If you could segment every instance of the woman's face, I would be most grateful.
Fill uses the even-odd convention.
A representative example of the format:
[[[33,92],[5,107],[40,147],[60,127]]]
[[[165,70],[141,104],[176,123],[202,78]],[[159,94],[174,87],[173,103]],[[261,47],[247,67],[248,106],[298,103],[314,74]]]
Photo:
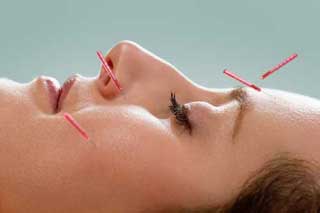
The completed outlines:
[[[320,114],[320,101],[311,98],[277,90],[263,89],[261,93],[246,87],[233,93],[231,89],[208,89],[195,84],[174,67],[133,42],[123,41],[114,46],[105,58],[113,62],[113,71],[119,80],[123,89],[121,95],[102,69],[95,77],[88,78],[78,75],[58,113],[53,113],[44,82],[48,77],[42,76],[24,84],[5,79],[0,80],[0,120],[0,181],[2,208],[7,210],[18,209],[25,212],[33,211],[44,212],[49,208],[58,212],[90,212],[94,209],[98,212],[132,212],[166,206],[178,206],[191,207],[224,203],[236,195],[247,178],[275,155],[282,152],[287,152],[307,160],[319,160]],[[189,110],[188,115],[192,129],[192,135],[176,122],[169,109],[171,92],[175,93],[178,102],[186,105]],[[64,112],[69,112],[87,132],[90,138],[89,142],[82,139],[78,132],[67,123],[63,117]]]

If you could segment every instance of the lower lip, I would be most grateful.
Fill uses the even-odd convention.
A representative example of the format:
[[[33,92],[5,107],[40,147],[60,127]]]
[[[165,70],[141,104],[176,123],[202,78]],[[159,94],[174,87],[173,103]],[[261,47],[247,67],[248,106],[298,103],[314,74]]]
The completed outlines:
[[[59,99],[60,90],[59,86],[52,81],[53,80],[48,79],[46,80],[45,80],[48,90],[49,93],[49,97],[50,103],[52,107],[52,111],[55,112],[56,112],[58,97]]]

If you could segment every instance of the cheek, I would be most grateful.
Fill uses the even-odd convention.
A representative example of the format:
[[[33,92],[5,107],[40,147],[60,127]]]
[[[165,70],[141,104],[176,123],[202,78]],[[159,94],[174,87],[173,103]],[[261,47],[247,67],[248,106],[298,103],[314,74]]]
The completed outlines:
[[[160,123],[149,115],[139,116],[132,114],[128,116],[114,114],[104,121],[99,119],[94,126],[96,130],[92,136],[92,140],[97,144],[96,148],[88,150],[81,160],[81,176],[86,177],[89,173],[91,182],[98,186],[105,188],[104,196],[109,193],[113,193],[119,199],[136,200],[147,200],[152,199],[152,202],[164,201],[168,194],[175,196],[181,193],[181,187],[183,180],[183,173],[180,168],[184,167],[182,159],[186,158],[180,143],[177,138],[168,133],[167,129]],[[92,124],[88,125],[88,131],[93,131]],[[185,188],[188,188],[186,183]],[[92,196],[98,196],[93,194]]]
[[[88,131],[94,133],[92,140],[97,144],[97,148],[91,149],[83,156],[81,161],[82,169],[80,173],[84,176],[90,174],[91,182],[108,189],[103,193],[116,192],[119,197],[128,198],[132,196],[136,199],[148,199],[152,198],[153,202],[157,201],[170,202],[193,202],[197,198],[205,198],[205,196],[216,190],[221,186],[220,194],[225,189],[221,182],[226,175],[228,162],[228,155],[224,141],[217,141],[217,144],[211,143],[210,150],[208,145],[201,142],[194,137],[190,138],[173,136],[163,124],[157,119],[145,112],[140,113],[136,110],[133,112],[94,115],[100,119],[95,119],[96,124],[89,123],[91,119],[82,122],[87,125]]]

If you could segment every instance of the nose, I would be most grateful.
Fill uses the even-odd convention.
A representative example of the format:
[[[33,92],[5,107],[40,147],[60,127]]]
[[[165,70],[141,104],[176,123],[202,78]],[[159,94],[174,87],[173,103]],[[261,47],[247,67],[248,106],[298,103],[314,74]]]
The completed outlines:
[[[111,49],[105,57],[105,60],[112,72],[120,83],[121,87],[127,91],[135,84],[142,81],[147,78],[146,73],[142,74],[144,73],[148,66],[150,72],[150,64],[152,67],[152,60],[149,53],[146,52],[141,46],[136,43],[131,41],[126,40],[118,43],[113,47]],[[119,92],[113,83],[109,75],[105,70],[102,65],[100,69],[99,80],[99,88],[101,92],[104,96],[109,97],[115,96],[117,92]]]
[[[122,88],[124,84],[127,91],[129,85],[127,82],[123,82],[129,77],[124,76],[129,74],[128,68],[129,69],[130,68],[130,64],[129,64],[127,55],[131,55],[134,51],[133,49],[137,45],[132,42],[128,41],[122,41],[118,43],[113,47],[111,49],[108,53],[104,58],[110,70],[114,75],[120,82]],[[98,87],[101,93],[106,97],[110,97],[116,95],[116,90],[115,85],[111,85],[110,87],[109,83],[113,84],[111,79],[108,73],[102,65],[101,66],[98,81]],[[126,61],[124,61],[124,58],[127,58]],[[125,73],[120,73],[120,71],[123,72],[127,72]]]
[[[171,64],[158,57],[134,42],[125,40],[118,43],[111,49],[105,57],[107,63],[118,80],[125,93],[135,93],[136,96],[148,96],[148,92],[152,96],[159,98],[164,97],[167,99],[170,95],[170,91],[185,93],[186,89],[193,85],[192,81],[189,80]],[[109,82],[112,80],[102,66],[97,80],[99,91],[107,98],[115,97],[119,92],[113,83]],[[183,87],[184,91],[180,91]]]

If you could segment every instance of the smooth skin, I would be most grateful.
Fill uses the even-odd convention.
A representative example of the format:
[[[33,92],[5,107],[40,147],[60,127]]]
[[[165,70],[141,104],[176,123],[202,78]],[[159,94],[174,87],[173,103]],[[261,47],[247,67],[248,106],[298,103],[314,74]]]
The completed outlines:
[[[226,203],[238,194],[242,185],[252,173],[277,154],[285,152],[308,161],[320,162],[320,101],[309,97],[282,91],[264,88],[261,93],[249,88],[245,88],[249,103],[243,115],[235,138],[233,133],[240,106],[238,101],[229,96],[232,89],[205,88],[191,81],[172,65],[131,41],[118,42],[104,57],[113,63],[113,71],[123,87],[123,93],[119,93],[102,68],[96,77],[84,77],[77,74],[77,79],[66,98],[59,113],[53,113],[44,84],[45,76],[41,76],[28,83],[20,83],[4,78],[0,80],[0,169],[0,188],[1,212],[139,212],[146,209],[155,209],[170,206],[182,206],[186,208]],[[187,106],[189,110],[189,119],[193,128],[191,136],[176,122],[168,107],[171,90],[175,93],[178,102]],[[74,118],[89,134],[90,142],[85,141],[79,134],[63,117],[64,112],[70,113]]]

